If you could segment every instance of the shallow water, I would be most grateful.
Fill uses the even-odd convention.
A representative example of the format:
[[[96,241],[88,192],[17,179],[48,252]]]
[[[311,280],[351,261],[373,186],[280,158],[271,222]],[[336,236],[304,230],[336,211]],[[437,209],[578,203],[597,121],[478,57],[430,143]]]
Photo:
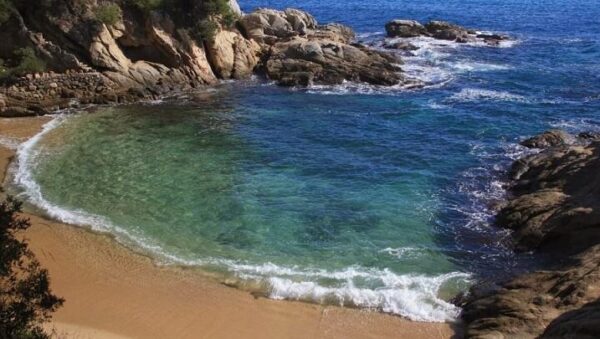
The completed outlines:
[[[228,84],[188,97],[151,104],[106,108],[53,121],[44,133],[20,147],[16,178],[18,192],[57,219],[115,233],[121,241],[154,254],[162,262],[202,266],[245,288],[262,291],[273,298],[285,298],[374,308],[417,320],[440,321],[452,319],[459,310],[446,301],[477,278],[498,277],[531,265],[529,256],[515,256],[503,243],[508,233],[491,227],[493,211],[489,207],[503,198],[504,168],[525,151],[516,144],[523,137],[557,126],[574,132],[600,128],[600,84],[599,1],[471,1],[431,1],[426,4],[406,1],[303,1],[301,7],[314,13],[319,21],[339,21],[352,25],[365,41],[378,43],[384,22],[391,18],[448,19],[467,26],[508,33],[518,38],[518,42],[497,48],[436,43],[423,38],[414,42],[424,47],[406,60],[405,71],[429,84],[426,89],[411,91],[345,84],[341,86],[283,90],[261,80]],[[257,6],[284,8],[293,1],[241,1],[245,11]]]

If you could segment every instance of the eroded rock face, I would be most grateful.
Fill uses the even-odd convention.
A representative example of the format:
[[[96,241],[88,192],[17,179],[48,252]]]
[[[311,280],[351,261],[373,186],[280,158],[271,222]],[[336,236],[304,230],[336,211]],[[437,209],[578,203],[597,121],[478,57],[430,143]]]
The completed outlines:
[[[240,33],[233,31],[226,31],[224,30],[217,33],[214,39],[207,44],[209,60],[217,76],[224,79],[234,78],[239,79],[250,76],[258,63],[261,51],[261,47],[254,40],[246,40]]]
[[[515,250],[543,252],[548,258],[549,265],[546,270],[523,275],[503,284],[500,289],[481,294],[474,289],[470,298],[464,305],[462,318],[466,321],[466,337],[478,338],[545,337],[599,337],[600,331],[596,321],[600,314],[600,265],[600,162],[600,143],[593,138],[575,138],[562,131],[552,130],[523,142],[528,146],[543,149],[540,153],[528,156],[515,162],[511,174],[514,182],[510,190],[513,195],[497,215],[497,225],[514,230]]]

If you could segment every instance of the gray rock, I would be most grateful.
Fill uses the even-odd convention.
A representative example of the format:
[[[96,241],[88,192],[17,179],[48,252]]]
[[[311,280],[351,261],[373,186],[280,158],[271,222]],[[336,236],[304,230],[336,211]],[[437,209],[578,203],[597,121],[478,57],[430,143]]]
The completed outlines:
[[[549,130],[541,134],[525,140],[520,143],[523,146],[530,148],[534,148],[545,149],[545,148],[566,145],[572,138],[569,134],[561,130],[553,129],[554,130]]]
[[[385,25],[385,27],[388,37],[400,37],[405,38],[422,36],[423,35],[427,35],[427,31],[424,26],[417,21],[413,20],[401,20],[397,19],[389,22]]]

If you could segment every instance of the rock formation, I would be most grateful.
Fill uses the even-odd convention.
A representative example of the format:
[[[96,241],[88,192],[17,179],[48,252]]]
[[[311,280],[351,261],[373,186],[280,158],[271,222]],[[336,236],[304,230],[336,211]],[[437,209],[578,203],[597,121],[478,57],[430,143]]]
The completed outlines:
[[[401,61],[392,55],[365,47],[351,42],[354,37],[353,31],[349,28],[338,24],[320,25],[310,14],[294,9],[279,11],[267,9],[261,9],[242,18],[240,24],[247,37],[262,44],[265,56],[264,69],[268,78],[272,79],[285,86],[305,86],[313,84],[339,84],[346,80],[381,85],[395,85],[404,81],[398,65]]]
[[[221,79],[243,79],[257,72],[285,86],[307,86],[313,84],[338,84],[344,81],[354,81],[388,86],[406,82],[399,67],[400,61],[396,56],[351,43],[355,35],[350,28],[337,24],[321,25],[308,13],[295,9],[282,11],[263,9],[243,15],[235,0],[227,0],[235,21],[228,24],[223,16],[205,13],[202,4],[210,0],[191,2],[182,1],[180,9],[163,9],[141,8],[129,0],[112,0],[107,3],[116,6],[115,18],[100,20],[96,15],[98,8],[107,4],[90,0],[24,0],[15,3],[9,20],[0,24],[0,39],[6,42],[0,48],[0,59],[10,60],[19,48],[31,48],[51,72],[39,72],[36,76],[36,84],[29,84],[31,79],[27,78],[5,81],[1,91],[4,115],[37,114],[65,105],[75,99],[86,102],[134,101],[140,97],[156,97],[176,89],[183,90],[216,83]],[[59,84],[60,90],[49,86],[53,83]]]
[[[403,20],[398,19],[388,22],[385,26],[388,38],[403,38],[426,37],[442,40],[454,41],[459,43],[480,42],[493,46],[497,45],[502,41],[510,39],[506,36],[497,34],[490,34],[480,33],[475,30],[466,28],[444,21],[431,21],[424,25],[414,20]],[[390,43],[388,46],[392,46]]]
[[[515,249],[521,251],[535,251],[546,256],[551,264],[542,271],[525,274],[503,284],[499,288],[482,292],[476,287],[465,304],[462,317],[466,324],[466,336],[475,338],[548,337],[596,338],[600,336],[600,250],[600,158],[600,141],[596,141],[593,134],[585,134],[586,138],[575,138],[561,131],[551,130],[522,143],[530,147],[543,148],[540,153],[528,156],[515,162],[510,174],[515,181],[511,187],[512,196],[496,217],[498,225],[514,230]]]

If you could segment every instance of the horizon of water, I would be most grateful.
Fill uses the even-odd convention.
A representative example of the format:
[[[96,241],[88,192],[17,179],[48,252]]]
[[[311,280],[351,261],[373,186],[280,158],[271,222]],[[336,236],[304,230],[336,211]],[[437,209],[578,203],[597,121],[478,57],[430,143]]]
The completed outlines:
[[[242,288],[262,292],[273,299],[290,299],[377,309],[421,321],[450,321],[460,312],[449,300],[478,279],[497,278],[531,267],[534,257],[514,254],[507,245],[508,233],[493,227],[493,206],[504,199],[505,170],[511,161],[526,153],[517,141],[549,128],[563,128],[571,132],[600,129],[600,82],[599,1],[433,1],[423,4],[412,1],[304,1],[300,5],[287,1],[241,1],[245,12],[257,7],[300,7],[314,14],[319,22],[338,21],[354,27],[361,41],[381,43],[384,23],[392,18],[444,19],[482,30],[507,33],[517,41],[497,48],[413,39],[422,48],[405,59],[405,73],[428,84],[423,90],[408,90],[351,84],[295,89],[279,88],[261,79],[222,84],[218,87],[156,103],[96,108],[95,112],[61,116],[49,123],[41,134],[19,146],[14,190],[53,218],[115,234],[121,242],[153,254],[160,262],[199,266]]]

